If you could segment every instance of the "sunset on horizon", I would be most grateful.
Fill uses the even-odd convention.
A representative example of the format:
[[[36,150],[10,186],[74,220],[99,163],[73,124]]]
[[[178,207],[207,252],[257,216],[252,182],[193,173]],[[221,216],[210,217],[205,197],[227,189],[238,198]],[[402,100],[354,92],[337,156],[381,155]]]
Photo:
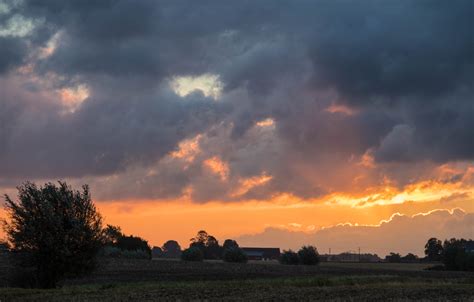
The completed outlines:
[[[152,247],[162,248],[167,240],[175,240],[184,251],[199,230],[204,230],[221,244],[227,239],[235,240],[241,246],[298,250],[301,246],[313,245],[321,255],[348,253],[377,254],[381,259],[392,253],[425,257],[427,239],[474,239],[474,69],[473,0],[409,0],[221,1],[100,0],[94,1],[58,0],[0,0],[0,192],[2,196],[0,218],[8,222],[12,215],[8,200],[22,200],[21,189],[34,182],[40,189],[46,184],[60,185],[64,182],[76,191],[88,184],[93,203],[102,217],[102,225],[118,226],[124,234],[141,237]],[[12,241],[11,228],[0,228],[0,241]]]

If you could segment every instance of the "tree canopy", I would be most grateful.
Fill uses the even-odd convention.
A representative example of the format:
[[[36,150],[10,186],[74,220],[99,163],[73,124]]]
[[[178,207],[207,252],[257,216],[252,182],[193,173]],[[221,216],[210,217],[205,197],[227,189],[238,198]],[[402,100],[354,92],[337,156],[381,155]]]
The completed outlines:
[[[36,285],[45,288],[51,288],[56,287],[57,283],[67,275],[76,275],[89,272],[96,267],[96,256],[103,243],[102,220],[91,199],[91,195],[87,185],[82,187],[82,191],[74,190],[64,182],[60,182],[56,185],[50,182],[39,188],[29,181],[18,187],[18,201],[12,200],[9,196],[5,195],[6,210],[9,218],[4,224],[4,228],[11,246],[12,252],[17,255],[15,263],[19,268],[33,267],[35,272]]]

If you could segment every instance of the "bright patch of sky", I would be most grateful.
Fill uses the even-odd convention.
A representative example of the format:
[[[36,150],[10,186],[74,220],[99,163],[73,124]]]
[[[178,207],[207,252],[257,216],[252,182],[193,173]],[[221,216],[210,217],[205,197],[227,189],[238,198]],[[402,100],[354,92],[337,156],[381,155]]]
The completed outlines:
[[[170,86],[174,92],[183,97],[199,89],[205,96],[213,98],[217,100],[220,96],[222,92],[223,85],[219,78],[219,76],[214,74],[203,74],[203,75],[192,77],[194,76],[182,76],[174,77],[170,82]]]
[[[28,19],[22,16],[17,14],[18,15],[14,15],[5,22],[5,24],[0,27],[0,37],[23,37],[28,36],[41,21],[37,20]],[[8,12],[8,7],[4,6],[0,2],[0,12],[4,11]]]

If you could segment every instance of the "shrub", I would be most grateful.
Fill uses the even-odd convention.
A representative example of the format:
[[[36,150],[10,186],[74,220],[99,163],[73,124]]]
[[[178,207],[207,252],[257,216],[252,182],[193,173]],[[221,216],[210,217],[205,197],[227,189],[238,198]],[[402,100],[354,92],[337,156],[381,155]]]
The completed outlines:
[[[247,256],[242,249],[233,247],[235,248],[230,248],[225,250],[223,254],[223,260],[226,262],[242,263],[246,263],[248,259],[247,260]]]
[[[100,255],[101,256],[109,258],[114,258],[135,259],[150,259],[150,255],[148,251],[142,250],[125,250],[112,246],[106,246],[101,250]]]
[[[150,254],[148,251],[140,250],[122,250],[122,258],[131,259],[150,259]]]
[[[109,258],[120,258],[122,250],[116,247],[112,246],[104,246],[101,250],[99,254],[99,256],[101,256]]]
[[[297,253],[291,250],[285,250],[287,251],[283,251],[280,257],[280,262],[281,264],[290,265],[297,265],[299,262],[299,258]]]
[[[303,264],[304,265],[317,265],[319,262],[319,255],[316,248],[313,246],[303,246],[298,252],[299,263]]]
[[[203,261],[204,257],[203,253],[201,250],[201,249],[195,247],[191,247],[189,248],[184,250],[181,255],[181,259],[185,261]]]

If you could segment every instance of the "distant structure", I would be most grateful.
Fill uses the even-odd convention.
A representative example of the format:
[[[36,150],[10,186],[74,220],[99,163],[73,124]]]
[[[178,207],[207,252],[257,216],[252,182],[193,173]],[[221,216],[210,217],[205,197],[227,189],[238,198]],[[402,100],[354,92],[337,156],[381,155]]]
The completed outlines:
[[[474,255],[474,241],[470,240],[466,242],[465,247],[465,252],[468,253],[473,253]]]
[[[280,249],[278,248],[271,248],[249,247],[242,247],[241,249],[243,250],[249,260],[278,260],[280,256]]]

